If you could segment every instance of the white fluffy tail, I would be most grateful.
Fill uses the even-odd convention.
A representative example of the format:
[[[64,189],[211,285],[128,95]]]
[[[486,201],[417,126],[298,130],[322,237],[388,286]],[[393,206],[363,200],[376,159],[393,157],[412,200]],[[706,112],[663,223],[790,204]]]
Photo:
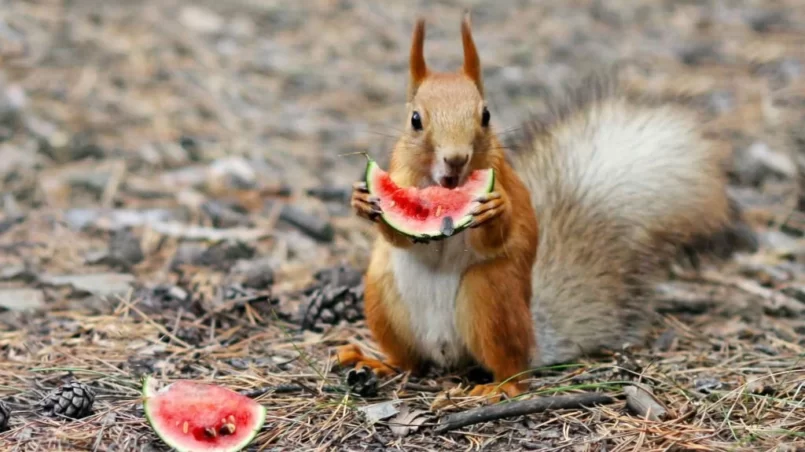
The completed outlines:
[[[513,145],[513,165],[531,191],[540,226],[540,242],[533,275],[533,311],[539,351],[534,361],[535,366],[571,360],[583,354],[640,340],[647,318],[645,293],[651,275],[680,248],[696,238],[717,233],[730,221],[730,205],[727,195],[723,152],[703,139],[695,116],[677,107],[630,100],[618,90],[614,79],[595,75],[561,99],[553,100],[551,117],[526,123],[526,135]]]

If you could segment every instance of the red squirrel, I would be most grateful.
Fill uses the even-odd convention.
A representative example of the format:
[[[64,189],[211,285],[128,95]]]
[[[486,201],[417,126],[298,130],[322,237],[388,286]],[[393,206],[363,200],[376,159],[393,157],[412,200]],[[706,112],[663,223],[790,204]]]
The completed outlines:
[[[380,208],[363,183],[355,183],[351,204],[358,215],[375,222],[379,231],[365,276],[365,318],[386,360],[368,358],[355,344],[339,348],[337,358],[342,365],[368,366],[382,377],[398,371],[415,371],[428,362],[450,369],[476,362],[493,374],[494,383],[474,387],[470,395],[515,396],[525,391],[521,379],[531,368],[559,363],[643,340],[647,327],[646,310],[651,280],[678,249],[699,238],[715,234],[726,227],[731,217],[722,152],[704,141],[696,119],[684,109],[628,99],[611,77],[596,74],[567,95],[548,100],[550,115],[525,121],[521,133],[511,142],[512,155],[508,156],[492,128],[490,111],[485,101],[480,60],[472,36],[468,12],[461,22],[464,65],[456,72],[432,72],[424,58],[425,22],[420,17],[414,28],[410,56],[405,128],[391,155],[389,174],[397,185],[424,187],[435,183],[451,189],[463,183],[470,171],[492,167],[496,173],[495,191],[478,199],[471,229],[444,240],[418,244],[377,220]]]

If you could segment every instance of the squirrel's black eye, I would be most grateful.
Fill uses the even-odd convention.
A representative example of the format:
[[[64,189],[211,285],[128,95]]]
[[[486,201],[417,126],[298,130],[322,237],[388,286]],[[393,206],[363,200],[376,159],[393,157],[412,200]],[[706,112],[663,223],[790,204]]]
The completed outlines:
[[[423,128],[420,115],[419,113],[415,111],[412,115],[411,120],[411,124],[414,130],[421,131]]]
[[[482,126],[484,127],[488,127],[491,117],[490,113],[486,107],[484,107],[482,115]]]

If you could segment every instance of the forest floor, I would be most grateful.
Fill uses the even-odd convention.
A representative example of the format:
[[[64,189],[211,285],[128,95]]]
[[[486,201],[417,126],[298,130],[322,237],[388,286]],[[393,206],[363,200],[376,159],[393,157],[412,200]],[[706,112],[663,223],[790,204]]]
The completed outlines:
[[[68,0],[0,0],[0,399],[12,410],[8,429],[0,434],[0,449],[17,451],[92,450],[167,450],[144,419],[140,395],[141,377],[211,381],[249,394],[268,408],[268,421],[248,450],[802,450],[805,446],[805,213],[800,208],[798,182],[805,155],[805,8],[799,0],[672,1],[464,2],[444,0],[419,9],[407,2],[310,1]],[[458,23],[464,6],[473,7],[473,26],[494,121],[502,131],[541,108],[541,95],[602,66],[619,63],[632,90],[669,98],[686,91],[706,119],[707,134],[734,150],[731,189],[758,235],[760,248],[697,274],[680,265],[658,290],[658,320],[648,345],[540,372],[530,379],[527,398],[597,392],[614,396],[613,403],[517,416],[438,433],[431,427],[446,415],[480,405],[461,391],[476,375],[400,376],[356,389],[330,361],[334,347],[351,341],[377,351],[361,318],[361,279],[374,231],[349,213],[349,186],[364,170],[364,157],[342,155],[366,151],[384,163],[402,121],[410,31],[417,11],[429,17],[427,59],[437,68],[457,67],[461,60]],[[38,404],[44,395],[75,379],[96,393],[92,413],[78,420],[50,418]],[[625,394],[649,388],[667,413],[660,419],[643,418],[628,407]]]

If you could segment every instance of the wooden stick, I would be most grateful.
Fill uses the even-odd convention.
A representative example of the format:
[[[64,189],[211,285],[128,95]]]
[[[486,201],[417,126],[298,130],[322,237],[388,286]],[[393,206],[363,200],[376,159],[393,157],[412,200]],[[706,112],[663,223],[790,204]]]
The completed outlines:
[[[616,399],[611,396],[600,393],[585,393],[576,395],[543,397],[481,407],[447,416],[434,428],[435,433],[442,433],[478,423],[505,418],[541,412],[553,409],[569,409],[590,406],[596,404],[607,404],[614,403]]]

